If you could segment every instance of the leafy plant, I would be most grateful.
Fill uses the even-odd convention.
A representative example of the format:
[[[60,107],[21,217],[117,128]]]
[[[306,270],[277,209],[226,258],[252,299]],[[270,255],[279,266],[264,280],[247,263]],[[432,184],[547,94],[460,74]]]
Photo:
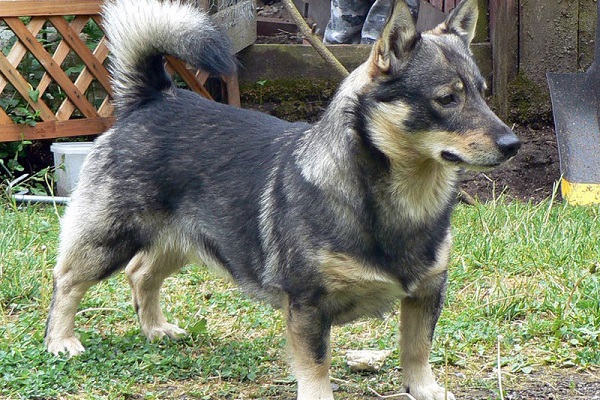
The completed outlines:
[[[21,164],[23,159],[26,157],[26,153],[25,149],[27,145],[31,145],[32,141],[23,140],[16,142],[0,142],[0,165],[8,178],[14,178],[16,174],[24,171],[24,166]]]
[[[0,142],[0,188],[4,188],[9,196],[13,194],[22,194],[47,195],[52,193],[54,184],[53,167],[46,167],[32,174],[26,173],[23,163],[27,156],[27,147],[33,143],[27,140],[12,142]]]
[[[265,85],[267,84],[268,80],[264,79],[266,80],[260,80],[255,83],[259,86],[259,105],[261,108],[263,104],[263,100]]]

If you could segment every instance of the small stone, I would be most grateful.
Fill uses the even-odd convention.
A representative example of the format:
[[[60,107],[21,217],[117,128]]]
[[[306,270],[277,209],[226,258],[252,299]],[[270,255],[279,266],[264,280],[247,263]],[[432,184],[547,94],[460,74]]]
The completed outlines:
[[[349,350],[346,352],[347,364],[353,372],[378,372],[384,364],[385,360],[392,354],[392,350]]]

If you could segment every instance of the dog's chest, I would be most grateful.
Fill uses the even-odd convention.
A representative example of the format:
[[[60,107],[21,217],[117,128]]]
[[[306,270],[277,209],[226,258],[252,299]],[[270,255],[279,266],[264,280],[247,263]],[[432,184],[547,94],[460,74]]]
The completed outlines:
[[[365,315],[380,315],[388,310],[394,303],[406,294],[400,282],[393,277],[347,255],[338,253],[323,252],[320,256],[320,271],[327,294],[326,302],[333,315],[335,323],[344,323]]]

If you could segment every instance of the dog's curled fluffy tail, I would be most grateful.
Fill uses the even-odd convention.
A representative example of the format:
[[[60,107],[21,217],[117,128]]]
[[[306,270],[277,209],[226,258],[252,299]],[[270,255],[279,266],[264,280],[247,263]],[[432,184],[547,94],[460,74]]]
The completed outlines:
[[[113,85],[113,96],[117,113],[122,113],[160,91],[169,90],[173,84],[163,65],[163,54],[172,55],[204,71],[220,75],[229,75],[235,72],[237,64],[231,50],[231,44],[227,35],[212,23],[207,15],[194,6],[177,1],[141,0],[109,0],[103,8],[104,25],[112,57],[110,67]]]

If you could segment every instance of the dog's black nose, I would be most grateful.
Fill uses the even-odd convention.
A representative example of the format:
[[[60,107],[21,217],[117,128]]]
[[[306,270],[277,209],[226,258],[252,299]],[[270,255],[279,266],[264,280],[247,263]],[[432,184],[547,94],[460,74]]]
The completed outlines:
[[[521,147],[522,144],[513,132],[501,136],[497,139],[496,143],[502,154],[508,158],[515,156]]]

